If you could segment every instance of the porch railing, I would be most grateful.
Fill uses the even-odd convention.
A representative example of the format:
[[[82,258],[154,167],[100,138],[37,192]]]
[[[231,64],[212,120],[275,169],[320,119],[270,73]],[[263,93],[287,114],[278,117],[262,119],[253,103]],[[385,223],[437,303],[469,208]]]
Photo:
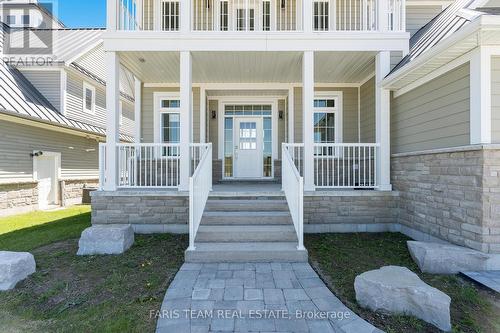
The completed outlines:
[[[282,149],[282,185],[292,218],[298,239],[298,249],[300,250],[304,249],[303,240],[303,208],[304,186],[304,180],[296,166],[296,164],[292,156],[293,152],[297,146],[287,144],[283,144]]]
[[[305,0],[185,0],[181,1],[159,0],[117,0],[117,30],[180,31],[181,25],[188,24],[191,31],[288,31],[304,31],[303,5]],[[375,31],[380,29],[379,17],[383,17],[389,31],[404,31],[406,27],[405,20],[405,0],[388,0],[381,3],[380,0],[306,0],[313,1],[312,23],[314,31]],[[191,13],[189,22],[181,22],[182,1],[191,1]],[[382,9],[386,15],[378,16]],[[387,4],[387,8],[381,8],[383,4]]]
[[[316,188],[377,188],[377,172],[378,144],[358,143],[334,144],[326,143],[328,144],[314,144],[314,182]]]
[[[180,180],[180,144],[166,144],[148,143],[146,144],[117,144],[118,172],[118,188],[178,188]]]
[[[212,143],[207,144],[197,145],[200,151],[201,157],[189,181],[189,246],[191,250],[195,250],[195,239],[203,214],[209,194],[212,188]]]

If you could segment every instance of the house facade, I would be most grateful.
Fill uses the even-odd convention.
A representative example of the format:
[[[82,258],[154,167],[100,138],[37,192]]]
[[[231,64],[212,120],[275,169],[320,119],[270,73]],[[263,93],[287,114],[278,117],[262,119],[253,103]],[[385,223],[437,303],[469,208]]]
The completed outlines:
[[[276,226],[273,222],[266,202],[284,200],[295,237],[288,240],[295,250],[303,250],[303,232],[365,232],[400,231],[419,239],[445,238],[429,229],[401,222],[401,192],[413,190],[399,185],[391,149],[392,113],[397,103],[385,79],[410,50],[410,36],[419,38],[417,31],[445,9],[451,2],[387,1],[111,1],[107,3],[108,25],[104,40],[107,69],[107,96],[118,96],[119,66],[127,68],[135,77],[135,143],[119,144],[117,137],[119,126],[116,98],[107,98],[107,143],[101,146],[101,190],[93,195],[93,221],[95,225],[120,223],[131,224],[137,232],[190,232],[189,257],[196,261],[196,251],[215,256],[240,248],[263,247],[285,241],[277,237],[251,236],[253,232],[271,234]],[[252,218],[263,222],[257,228],[249,222]],[[266,216],[267,220],[249,212],[257,210]],[[214,233],[231,235],[230,239],[221,239]]]
[[[13,26],[0,22],[2,34],[0,77],[1,82],[0,89],[0,215],[8,215],[35,210],[82,203],[83,188],[98,188],[98,144],[105,141],[106,100],[104,65],[104,54],[102,42],[103,29],[68,29],[48,12],[33,1],[12,1],[2,4],[2,22],[11,22]],[[129,84],[128,75],[125,71],[122,77],[120,103],[120,121],[122,125],[120,140],[128,142],[132,141],[134,130],[134,109],[133,88],[133,81]],[[36,37],[25,37],[28,30],[41,40],[50,37],[50,52],[45,52],[39,48],[24,50],[15,49],[26,38],[30,40]],[[24,16],[25,27],[15,24]],[[39,23],[34,19],[44,17]]]

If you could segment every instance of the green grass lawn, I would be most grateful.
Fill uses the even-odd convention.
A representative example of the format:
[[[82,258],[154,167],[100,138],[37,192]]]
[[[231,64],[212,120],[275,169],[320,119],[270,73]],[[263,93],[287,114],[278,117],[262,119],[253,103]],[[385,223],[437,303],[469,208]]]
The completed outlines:
[[[34,254],[37,264],[37,272],[26,280],[19,283],[13,291],[0,293],[0,332],[155,332],[156,319],[150,317],[150,311],[159,310],[167,287],[182,264],[184,251],[187,247],[187,237],[174,235],[137,236],[133,247],[123,255],[115,256],[99,256],[77,257],[78,239],[82,230],[90,225],[89,207],[82,206],[64,210],[42,213],[36,213],[0,219],[0,250],[29,251]]]
[[[408,238],[401,234],[384,233],[382,234],[336,234],[306,235],[305,243],[309,253],[311,262],[341,301],[363,318],[383,330],[390,333],[409,332],[440,332],[437,329],[415,318],[402,316],[390,316],[380,313],[376,313],[360,308],[355,300],[354,281],[355,277],[361,273],[388,265],[405,266],[419,275],[425,282],[449,295],[452,299],[451,310],[453,332],[475,332],[496,333],[500,332],[500,299],[499,295],[481,288],[459,276],[446,276],[422,274],[410,256],[406,246]]]

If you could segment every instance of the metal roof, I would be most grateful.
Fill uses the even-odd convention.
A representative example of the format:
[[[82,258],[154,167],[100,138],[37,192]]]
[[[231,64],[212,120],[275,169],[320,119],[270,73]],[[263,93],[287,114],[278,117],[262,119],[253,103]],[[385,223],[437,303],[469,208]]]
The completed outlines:
[[[0,63],[0,113],[8,114],[39,121],[62,127],[74,129],[96,135],[102,136],[106,136],[106,130],[100,127],[82,122],[73,120],[61,115],[21,73],[16,69],[8,65],[2,60]],[[132,137],[125,135],[120,135],[121,139],[127,141],[133,141]]]
[[[410,50],[407,56],[403,58],[399,64],[394,67],[391,73],[395,72],[431,49],[442,41],[455,33],[461,29],[482,13],[467,8],[477,0],[456,0],[442,12],[411,37],[410,42]]]

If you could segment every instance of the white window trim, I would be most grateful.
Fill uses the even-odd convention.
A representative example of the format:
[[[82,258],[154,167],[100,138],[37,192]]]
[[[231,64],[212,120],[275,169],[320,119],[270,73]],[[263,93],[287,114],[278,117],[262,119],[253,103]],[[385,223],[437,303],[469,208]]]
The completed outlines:
[[[161,125],[162,127],[161,118],[162,113],[181,113],[181,108],[161,108],[161,101],[166,99],[169,100],[180,100],[180,93],[176,92],[153,92],[154,100],[154,143],[162,143],[161,132]],[[180,123],[181,132],[184,125],[185,124]]]
[[[119,125],[122,126],[123,124],[123,102],[121,99],[119,102]]]
[[[96,103],[96,87],[86,82],[83,82],[83,86],[82,103],[82,111],[88,114],[95,115]],[[88,110],[86,107],[85,103],[86,99],[86,91],[87,89],[92,91],[92,110]]]
[[[318,108],[314,107],[313,114],[321,112],[328,113],[335,113],[335,143],[343,143],[343,91],[316,91],[315,94],[314,100],[319,99],[334,99],[336,107],[332,108]],[[314,123],[313,128],[314,130]]]

